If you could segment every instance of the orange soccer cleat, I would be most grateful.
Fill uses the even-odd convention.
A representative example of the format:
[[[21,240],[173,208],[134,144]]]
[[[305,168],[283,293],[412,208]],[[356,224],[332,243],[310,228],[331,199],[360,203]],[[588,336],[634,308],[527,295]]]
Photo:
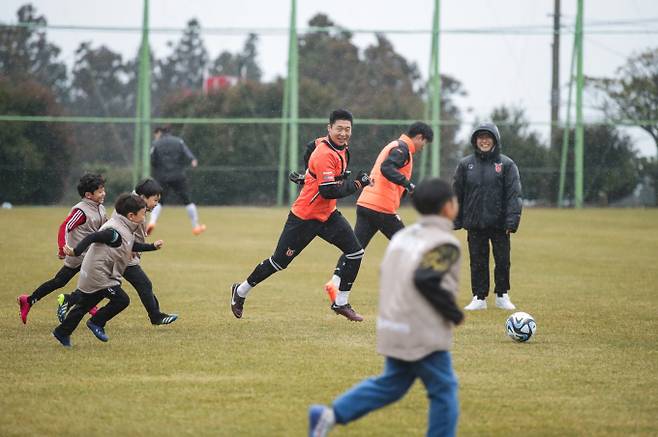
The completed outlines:
[[[199,235],[205,231],[206,230],[206,226],[205,224],[202,224],[198,225],[192,229],[192,233],[195,235]]]
[[[336,286],[335,285],[332,280],[330,280],[324,285],[324,289],[328,296],[332,304],[335,302],[338,291]]]

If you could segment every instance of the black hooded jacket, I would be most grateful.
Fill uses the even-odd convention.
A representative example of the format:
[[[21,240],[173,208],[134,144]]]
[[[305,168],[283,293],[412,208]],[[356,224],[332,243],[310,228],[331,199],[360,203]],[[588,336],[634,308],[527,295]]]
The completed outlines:
[[[522,208],[520,177],[517,166],[511,159],[501,153],[500,133],[493,123],[483,123],[474,130],[471,136],[471,143],[475,152],[461,160],[457,167],[453,182],[453,187],[460,204],[459,214],[455,220],[455,229],[463,228],[469,230],[492,229],[509,230],[515,233],[520,223]],[[482,131],[486,131],[493,135],[495,142],[493,149],[488,152],[483,152],[478,149],[476,143],[476,135]]]

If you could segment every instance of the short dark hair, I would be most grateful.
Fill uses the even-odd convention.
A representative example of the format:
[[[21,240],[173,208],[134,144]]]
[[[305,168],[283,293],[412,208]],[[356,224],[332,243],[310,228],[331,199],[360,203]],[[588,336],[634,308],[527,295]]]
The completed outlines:
[[[329,124],[332,125],[337,121],[340,120],[346,120],[350,122],[350,124],[353,124],[353,116],[351,112],[345,109],[337,109],[333,111],[332,111],[329,118]]]
[[[122,193],[117,199],[115,203],[115,208],[116,212],[122,215],[127,217],[128,213],[136,214],[142,209],[146,209],[146,202],[139,196],[134,194],[126,193]]]
[[[99,174],[85,173],[80,179],[76,189],[81,197],[85,197],[86,192],[92,193],[101,187],[105,185],[105,179]]]
[[[412,138],[419,134],[421,134],[423,138],[427,140],[427,142],[432,142],[434,133],[431,127],[427,124],[423,122],[418,121],[410,125],[406,133],[408,137]]]
[[[161,125],[156,127],[155,126],[154,133],[168,133],[171,131],[171,127],[168,125]]]
[[[454,192],[450,184],[438,178],[430,178],[422,181],[417,185],[413,193],[412,200],[415,209],[422,215],[426,215],[439,214],[445,204],[454,197]]]
[[[141,195],[147,198],[157,195],[161,195],[163,190],[162,186],[155,180],[151,178],[146,179],[141,181],[135,188],[135,192],[139,195]]]

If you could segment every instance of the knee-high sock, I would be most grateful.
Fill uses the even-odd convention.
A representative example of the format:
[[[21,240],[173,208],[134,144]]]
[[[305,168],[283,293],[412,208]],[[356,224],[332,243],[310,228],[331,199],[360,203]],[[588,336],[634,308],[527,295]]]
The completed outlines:
[[[358,273],[361,262],[361,257],[358,258],[354,259],[347,258],[346,260],[344,269],[342,273],[341,280],[339,288],[339,292],[336,298],[336,305],[343,305],[347,303],[349,298],[349,293]]]
[[[253,271],[246,280],[251,287],[255,287],[259,283],[263,281],[276,272],[283,269],[274,262],[269,258],[264,260],[256,266]],[[245,289],[240,290],[244,292]]]
[[[193,227],[197,227],[198,225],[198,214],[196,206],[194,203],[190,203],[186,205],[186,209],[188,216],[190,219]]]
[[[150,215],[150,224],[156,224],[157,221],[162,210],[162,205],[158,203],[153,209]]]

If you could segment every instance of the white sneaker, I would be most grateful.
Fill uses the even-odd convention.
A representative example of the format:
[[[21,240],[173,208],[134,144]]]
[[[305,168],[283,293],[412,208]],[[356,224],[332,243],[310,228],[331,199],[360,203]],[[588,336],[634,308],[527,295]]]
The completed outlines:
[[[322,405],[311,405],[308,412],[309,424],[309,437],[326,437],[328,433],[333,427],[335,424],[335,414],[332,408]]]
[[[465,310],[470,310],[468,311],[477,310],[483,310],[487,309],[487,305],[486,300],[481,300],[476,297],[478,296],[474,296],[471,302],[471,303],[464,307]]]
[[[500,297],[496,296],[495,301],[495,303],[496,307],[507,310],[512,310],[516,309],[516,307],[511,301],[507,293],[505,293]]]

